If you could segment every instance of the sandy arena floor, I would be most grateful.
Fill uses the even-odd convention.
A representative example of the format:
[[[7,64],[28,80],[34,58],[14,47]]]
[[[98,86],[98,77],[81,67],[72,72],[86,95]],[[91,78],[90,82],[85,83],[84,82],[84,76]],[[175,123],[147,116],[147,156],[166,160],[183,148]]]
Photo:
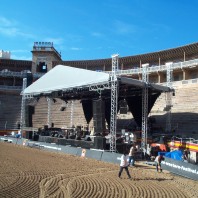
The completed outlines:
[[[126,174],[123,170],[122,179],[118,178],[119,165],[111,164],[89,159],[85,159],[75,156],[58,153],[52,153],[34,148],[30,148],[8,143],[4,143],[0,142],[0,198],[8,197],[11,198],[25,198],[38,197],[42,198],[46,197],[69,198],[144,198],[163,198],[181,198],[198,197],[198,182],[170,174],[169,172],[157,173],[153,167],[139,164],[138,162],[136,168],[129,168],[133,180],[128,180]]]

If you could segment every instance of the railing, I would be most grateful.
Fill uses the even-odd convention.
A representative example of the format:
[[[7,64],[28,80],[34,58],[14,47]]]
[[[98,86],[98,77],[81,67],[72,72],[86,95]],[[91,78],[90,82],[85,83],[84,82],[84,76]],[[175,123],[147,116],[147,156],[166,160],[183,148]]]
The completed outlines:
[[[195,59],[193,60],[182,62],[173,63],[172,65],[172,69],[178,69],[189,68],[198,66],[198,59]],[[27,76],[26,75],[27,71],[18,72],[6,71],[0,71],[0,76],[7,77],[19,77],[23,78]],[[142,73],[142,68],[134,68],[136,69],[118,70],[116,73],[116,74],[121,76],[122,75],[139,74]],[[161,71],[165,71],[167,70],[167,66],[165,65],[158,66],[154,66],[150,65],[152,66],[148,67],[148,73],[151,73]],[[35,78],[39,78],[45,74],[41,73],[34,73],[33,76]],[[105,73],[107,73],[111,74],[111,71],[105,71]]]
[[[0,85],[0,90],[14,90],[21,91],[22,90],[22,86],[12,86]]]
[[[33,48],[33,52],[36,51],[52,51],[56,53],[58,57],[62,58],[61,57],[61,54],[52,46],[47,47],[43,46],[34,46]]]
[[[0,76],[5,77],[18,77],[22,78],[26,77],[26,73],[28,72],[22,72],[24,71],[20,72],[7,71],[9,70],[6,71],[2,70],[4,71],[0,71]]]
[[[196,59],[192,60],[183,62],[174,63],[172,64],[172,68],[173,70],[176,69],[189,68],[198,66],[198,59]],[[119,75],[125,75],[134,74],[138,74],[142,73],[142,68],[137,68],[133,69],[123,70],[118,70],[116,74]],[[163,65],[159,66],[152,66],[148,67],[148,73],[156,72],[161,71],[165,71],[167,70],[167,66],[166,65]],[[107,71],[106,73],[111,73],[111,71]]]
[[[5,77],[14,77],[25,78],[28,72],[31,72],[29,71],[25,71],[17,72],[6,70],[7,71],[4,70],[2,71],[0,71],[0,76]],[[35,78],[39,78],[45,74],[43,73],[34,73],[33,76]]]

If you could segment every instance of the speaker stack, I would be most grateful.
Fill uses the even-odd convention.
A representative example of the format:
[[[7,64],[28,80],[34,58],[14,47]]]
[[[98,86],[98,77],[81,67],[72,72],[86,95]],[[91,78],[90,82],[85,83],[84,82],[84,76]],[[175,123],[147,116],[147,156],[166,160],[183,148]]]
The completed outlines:
[[[127,114],[128,110],[128,106],[126,100],[122,100],[121,102],[120,100],[120,114]]]
[[[24,134],[26,134],[25,138],[28,139],[32,139],[32,133],[33,135],[32,131],[26,131],[26,133]]]
[[[98,137],[100,136],[96,137],[98,136],[94,137],[94,148],[97,149],[106,150],[106,138],[102,137]]]
[[[94,131],[95,135],[100,134],[102,134],[104,132],[105,128],[105,102],[102,100],[93,100],[93,121]]]

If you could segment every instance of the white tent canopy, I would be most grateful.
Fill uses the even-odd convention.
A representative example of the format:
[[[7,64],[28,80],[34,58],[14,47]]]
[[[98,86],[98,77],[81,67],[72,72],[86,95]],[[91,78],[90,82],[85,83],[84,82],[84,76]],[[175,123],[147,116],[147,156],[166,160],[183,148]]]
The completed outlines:
[[[98,84],[103,84],[108,82],[109,80],[109,74],[100,72],[98,72],[82,69],[66,66],[60,65],[58,65],[55,67],[43,76],[26,88],[22,93],[24,95],[37,95],[43,93],[50,93],[54,91],[64,90],[71,89],[75,87],[87,87],[91,85]]]

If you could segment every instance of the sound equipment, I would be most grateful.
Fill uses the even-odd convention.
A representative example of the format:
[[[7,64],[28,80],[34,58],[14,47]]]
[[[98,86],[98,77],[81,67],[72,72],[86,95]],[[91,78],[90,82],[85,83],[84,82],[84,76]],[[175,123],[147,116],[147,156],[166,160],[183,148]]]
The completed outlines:
[[[77,135],[76,140],[81,140],[81,138],[82,137],[78,136]]]
[[[123,107],[120,107],[120,114],[127,114],[128,108],[126,107],[127,108]]]
[[[126,99],[122,100],[119,102],[120,110],[120,114],[127,114],[128,110],[128,106],[126,100],[124,100]]]
[[[26,139],[32,139],[32,131],[26,131],[25,136]]]
[[[48,130],[48,125],[44,125],[44,130]]]
[[[40,140],[39,139],[39,135],[38,134],[34,134],[33,140],[36,141]]]
[[[75,139],[76,137],[76,135],[73,135],[69,136],[69,139]]]
[[[93,121],[94,133],[96,134],[100,133],[101,135],[105,129],[105,102],[103,100],[99,99],[100,100],[93,100]]]
[[[86,136],[84,140],[87,141],[92,141],[90,137],[88,136],[87,138]]]
[[[102,137],[94,137],[94,148],[97,149],[106,150],[106,138]]]
[[[35,110],[34,106],[31,106],[29,105],[25,107],[25,122],[27,127],[32,127],[32,117],[35,111]]]

